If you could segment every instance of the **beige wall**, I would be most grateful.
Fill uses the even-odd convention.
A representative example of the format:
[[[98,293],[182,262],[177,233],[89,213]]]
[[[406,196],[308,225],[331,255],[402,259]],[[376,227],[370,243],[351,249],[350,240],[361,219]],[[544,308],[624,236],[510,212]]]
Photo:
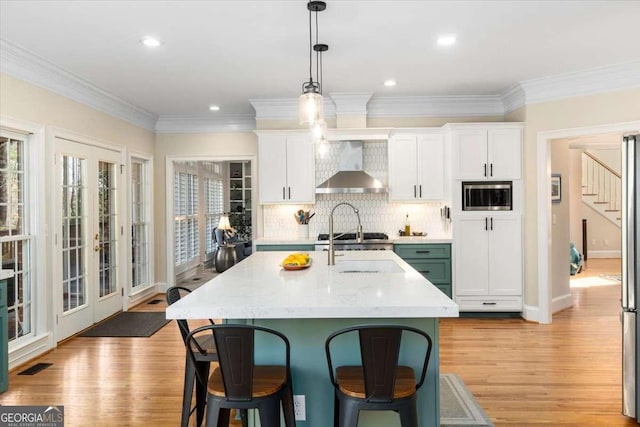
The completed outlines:
[[[570,294],[569,281],[569,266],[570,208],[571,203],[569,195],[573,193],[571,174],[571,162],[569,146],[569,142],[565,140],[553,143],[551,147],[551,169],[552,173],[561,175],[561,201],[552,203],[552,246],[551,255],[553,262],[551,266],[551,290],[552,298],[558,298]]]
[[[154,153],[155,133],[139,127],[42,88],[0,73],[0,114],[14,118],[45,125],[50,125],[97,139],[107,143],[122,145],[131,150],[150,155]]]
[[[174,278],[167,278],[167,260],[166,249],[167,245],[166,202],[166,158],[178,157],[199,160],[204,160],[217,157],[231,159],[237,156],[257,156],[257,135],[251,131],[242,133],[214,133],[158,134],[156,138],[154,190],[155,239],[156,252],[155,257],[155,276],[157,282],[164,282],[173,283]],[[253,191],[257,193],[257,184]],[[252,181],[257,183],[257,178]]]
[[[524,145],[525,211],[525,304],[529,306],[538,306],[538,247],[539,243],[537,235],[538,227],[537,183],[539,173],[537,164],[538,132],[628,122],[640,120],[640,89],[633,89],[553,101],[526,106],[526,119]]]

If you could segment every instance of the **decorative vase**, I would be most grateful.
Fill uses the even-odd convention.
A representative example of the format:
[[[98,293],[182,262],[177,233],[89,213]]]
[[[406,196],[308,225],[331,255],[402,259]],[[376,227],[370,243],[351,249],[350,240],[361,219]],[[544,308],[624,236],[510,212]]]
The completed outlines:
[[[299,224],[298,227],[298,239],[302,240],[303,239],[309,239],[309,225],[307,224]]]
[[[225,271],[236,263],[237,263],[237,254],[235,249],[235,245],[231,244],[227,244],[219,246],[215,253],[214,262],[215,268],[218,273],[221,273]]]

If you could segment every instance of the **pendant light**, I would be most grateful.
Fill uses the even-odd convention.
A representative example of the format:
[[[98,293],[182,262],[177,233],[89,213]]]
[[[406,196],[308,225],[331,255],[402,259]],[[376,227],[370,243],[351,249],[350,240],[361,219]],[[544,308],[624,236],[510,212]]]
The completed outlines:
[[[322,53],[328,50],[328,45],[318,43],[318,22],[317,13],[326,10],[326,3],[323,1],[308,1],[307,8],[309,12],[309,81],[303,83],[302,88],[302,94],[299,99],[299,120],[301,125],[307,125],[312,126],[317,122],[324,121],[323,101],[322,92],[322,68],[321,64],[322,58]],[[314,81],[312,72],[313,66],[313,51],[316,51],[316,81]],[[313,44],[312,29],[312,13],[315,13],[315,38],[317,43]]]

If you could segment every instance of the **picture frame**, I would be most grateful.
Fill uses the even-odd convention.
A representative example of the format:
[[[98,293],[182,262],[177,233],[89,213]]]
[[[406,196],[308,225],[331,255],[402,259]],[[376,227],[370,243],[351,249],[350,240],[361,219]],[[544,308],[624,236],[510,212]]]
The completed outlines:
[[[561,200],[562,191],[561,178],[561,174],[552,174],[551,179],[551,201],[554,203],[559,203]]]

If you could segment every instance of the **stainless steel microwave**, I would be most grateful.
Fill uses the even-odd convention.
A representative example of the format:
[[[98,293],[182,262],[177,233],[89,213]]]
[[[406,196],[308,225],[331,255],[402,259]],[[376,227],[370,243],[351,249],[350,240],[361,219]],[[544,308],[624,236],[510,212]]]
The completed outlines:
[[[494,182],[480,181],[468,182],[462,182],[462,207],[463,211],[490,211],[513,210],[513,205],[512,190],[513,186],[511,181],[504,181]]]

